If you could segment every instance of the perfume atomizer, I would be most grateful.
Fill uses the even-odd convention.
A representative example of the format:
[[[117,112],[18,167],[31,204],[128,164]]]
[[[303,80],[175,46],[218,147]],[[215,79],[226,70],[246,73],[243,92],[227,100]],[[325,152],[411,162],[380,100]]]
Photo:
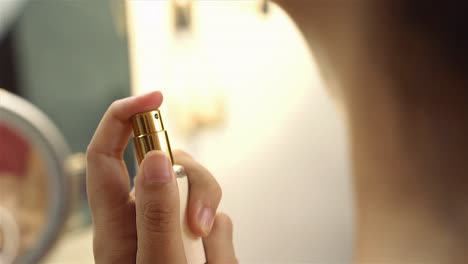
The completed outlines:
[[[134,136],[133,140],[135,148],[138,164],[142,164],[141,163],[147,153],[153,150],[157,150],[165,152],[169,158],[173,167],[176,177],[180,178],[186,176],[183,166],[175,165],[167,131],[165,130],[160,111],[157,110],[147,112],[138,114],[132,117],[132,124]]]

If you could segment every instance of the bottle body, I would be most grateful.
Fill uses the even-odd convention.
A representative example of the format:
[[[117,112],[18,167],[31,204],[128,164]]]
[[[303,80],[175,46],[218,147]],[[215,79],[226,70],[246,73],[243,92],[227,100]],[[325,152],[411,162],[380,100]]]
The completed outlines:
[[[206,259],[202,240],[200,237],[196,237],[190,230],[188,223],[187,216],[187,210],[189,189],[189,185],[188,178],[183,167],[179,165],[174,165],[173,168],[175,173],[177,177],[177,182],[179,191],[180,207],[180,217],[181,231],[184,248],[187,261],[190,264],[199,264],[206,263]]]

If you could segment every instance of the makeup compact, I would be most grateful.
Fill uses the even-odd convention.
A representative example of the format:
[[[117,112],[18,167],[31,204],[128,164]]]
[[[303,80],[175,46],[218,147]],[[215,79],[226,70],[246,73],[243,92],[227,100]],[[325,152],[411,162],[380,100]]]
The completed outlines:
[[[0,233],[0,263],[4,264],[17,263],[37,263],[45,256],[55,243],[66,222],[72,199],[72,187],[71,179],[66,167],[66,159],[70,157],[70,151],[64,138],[55,125],[42,112],[29,102],[0,88]]]

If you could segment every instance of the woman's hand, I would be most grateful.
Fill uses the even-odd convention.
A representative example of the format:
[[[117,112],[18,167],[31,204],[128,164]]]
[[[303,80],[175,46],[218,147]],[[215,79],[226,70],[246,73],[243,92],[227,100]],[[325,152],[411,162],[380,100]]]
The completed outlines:
[[[118,100],[111,105],[103,117],[87,150],[87,191],[94,224],[94,240],[93,245],[95,262],[99,264],[106,263],[137,263],[141,264],[152,263],[186,263],[181,236],[179,212],[179,201],[177,183],[168,159],[162,152],[154,151],[147,154],[135,179],[135,195],[130,190],[130,181],[122,155],[131,134],[130,118],[135,114],[156,109],[162,104],[162,96],[160,92],[153,92],[145,95]],[[221,214],[216,215],[216,211],[221,198],[221,189],[212,175],[188,155],[176,150],[173,154],[176,163],[184,166],[190,182],[190,191],[187,212],[189,226],[194,234],[203,237],[206,255],[208,263],[237,263],[232,242],[232,223],[228,216]]]

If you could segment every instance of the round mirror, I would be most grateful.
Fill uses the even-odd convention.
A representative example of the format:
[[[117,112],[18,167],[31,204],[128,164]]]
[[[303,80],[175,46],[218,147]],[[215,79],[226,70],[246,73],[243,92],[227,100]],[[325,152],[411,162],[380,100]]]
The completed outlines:
[[[0,89],[0,232],[0,263],[36,263],[44,256],[54,243],[66,220],[68,211],[70,207],[70,179],[65,169],[65,160],[69,155],[69,149],[63,137],[58,130],[46,116],[34,106],[23,99]]]

